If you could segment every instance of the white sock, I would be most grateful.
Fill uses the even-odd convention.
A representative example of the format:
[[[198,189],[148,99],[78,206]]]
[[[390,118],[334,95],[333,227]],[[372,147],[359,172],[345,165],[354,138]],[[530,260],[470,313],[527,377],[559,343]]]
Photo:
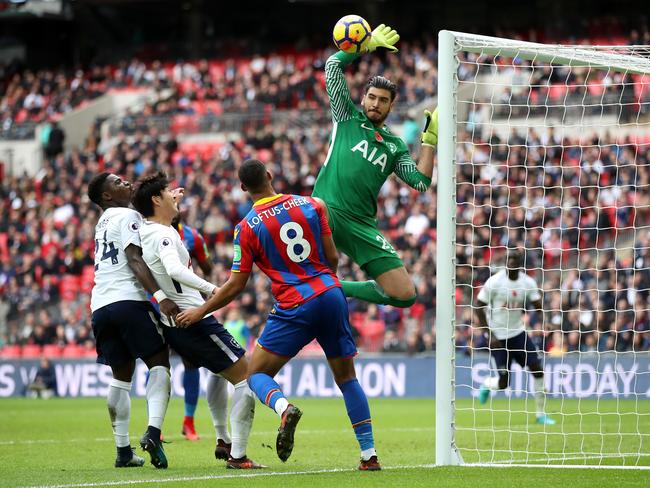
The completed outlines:
[[[230,420],[232,435],[231,457],[235,458],[245,457],[248,440],[253,422],[255,406],[255,397],[253,393],[250,389],[246,380],[244,380],[234,386],[235,388],[231,409]]]
[[[372,456],[376,456],[376,453],[375,448],[370,448],[365,450],[361,451],[361,458],[364,462],[365,461],[369,460]]]
[[[226,443],[231,443],[231,439],[228,430],[228,413],[227,409],[228,403],[228,381],[218,375],[210,373],[207,384],[207,402],[210,410],[217,439],[221,439]]]
[[[156,366],[150,369],[149,378],[146,389],[146,395],[148,406],[148,425],[156,428],[161,429],[169,401],[171,389],[170,374],[170,369],[162,366]]]
[[[544,380],[543,375],[541,378],[533,377],[534,393],[537,413],[537,417],[545,415],[545,400],[546,396],[544,386]]]
[[[497,376],[488,376],[484,381],[482,385],[491,390],[498,390],[499,388],[499,377]]]
[[[125,382],[114,379],[110,381],[107,398],[108,410],[112,425],[115,442],[117,447],[126,447],[130,445],[129,432],[128,433],[131,409],[130,397],[131,382]]]
[[[284,412],[287,408],[289,404],[287,399],[285,398],[281,398],[277,400],[275,404],[274,409],[279,416],[281,417]]]

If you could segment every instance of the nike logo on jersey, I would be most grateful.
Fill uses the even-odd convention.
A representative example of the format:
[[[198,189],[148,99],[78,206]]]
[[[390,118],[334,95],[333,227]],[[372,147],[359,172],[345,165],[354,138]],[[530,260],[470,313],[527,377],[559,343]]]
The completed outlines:
[[[361,122],[361,127],[367,130],[374,131],[375,131],[375,128],[373,127],[369,127],[364,123],[366,122],[362,123]]]

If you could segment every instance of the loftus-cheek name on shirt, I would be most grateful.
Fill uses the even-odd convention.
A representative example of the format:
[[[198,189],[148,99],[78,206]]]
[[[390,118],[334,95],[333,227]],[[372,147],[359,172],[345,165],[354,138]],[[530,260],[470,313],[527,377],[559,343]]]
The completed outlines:
[[[309,202],[303,198],[296,198],[285,201],[281,204],[275,206],[258,212],[259,214],[246,221],[251,229],[260,224],[265,220],[280,214],[284,211],[288,211],[292,208],[308,204]]]

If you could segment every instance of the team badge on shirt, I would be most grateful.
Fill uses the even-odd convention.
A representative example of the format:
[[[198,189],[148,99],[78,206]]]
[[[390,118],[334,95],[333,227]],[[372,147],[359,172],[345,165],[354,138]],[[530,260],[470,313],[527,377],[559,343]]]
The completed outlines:
[[[162,249],[163,249],[171,245],[172,243],[171,239],[170,239],[166,237],[160,241],[159,248]]]

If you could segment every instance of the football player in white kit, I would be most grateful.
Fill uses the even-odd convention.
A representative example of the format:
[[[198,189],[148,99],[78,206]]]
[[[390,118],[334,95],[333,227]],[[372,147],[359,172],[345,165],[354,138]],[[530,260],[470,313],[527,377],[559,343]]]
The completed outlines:
[[[506,389],[509,383],[509,369],[512,361],[516,361],[522,368],[527,366],[532,375],[536,408],[536,422],[540,424],[552,425],[556,422],[545,413],[544,375],[541,354],[526,332],[522,317],[529,304],[541,313],[542,307],[542,295],[534,279],[521,271],[523,263],[523,253],[518,249],[509,249],[505,268],[489,278],[478,293],[476,313],[480,327],[488,331],[490,353],[495,362],[498,376],[488,376],[479,390],[479,400],[481,404],[486,403],[491,391]],[[485,308],[489,309],[489,317],[486,317]]]
[[[160,438],[160,432],[170,396],[170,369],[168,348],[163,337],[158,314],[148,300],[146,290],[158,299],[162,312],[171,316],[179,312],[177,305],[165,296],[143,261],[139,231],[142,219],[139,213],[129,207],[133,189],[130,183],[113,174],[103,172],[92,179],[88,186],[88,197],[103,210],[95,229],[95,275],[91,298],[92,326],[96,340],[97,362],[111,366],[113,377],[109,386],[107,401],[117,449],[116,467],[142,466],[145,460],[134,454],[129,441],[130,393],[136,358],[141,358],[149,369],[150,374],[146,392],[148,407],[148,428],[141,440],[141,447],[151,455],[151,463],[157,468],[167,468],[168,464]]]
[[[255,397],[247,383],[248,360],[244,357],[245,351],[222,325],[210,313],[197,323],[185,328],[174,321],[175,315],[162,314],[164,337],[174,350],[197,367],[204,367],[212,372],[208,379],[207,398],[217,436],[215,455],[219,460],[227,456],[227,469],[256,469],[265,467],[246,457],[246,449],[254,415]],[[133,199],[134,206],[145,218],[140,230],[143,249],[143,257],[163,291],[183,309],[202,306],[205,301],[201,294],[210,296],[217,287],[193,273],[189,254],[178,233],[171,225],[172,221],[179,213],[178,202],[168,187],[168,180],[162,172],[138,181]],[[228,433],[226,415],[227,395],[227,381],[235,387],[230,415],[232,435]]]

